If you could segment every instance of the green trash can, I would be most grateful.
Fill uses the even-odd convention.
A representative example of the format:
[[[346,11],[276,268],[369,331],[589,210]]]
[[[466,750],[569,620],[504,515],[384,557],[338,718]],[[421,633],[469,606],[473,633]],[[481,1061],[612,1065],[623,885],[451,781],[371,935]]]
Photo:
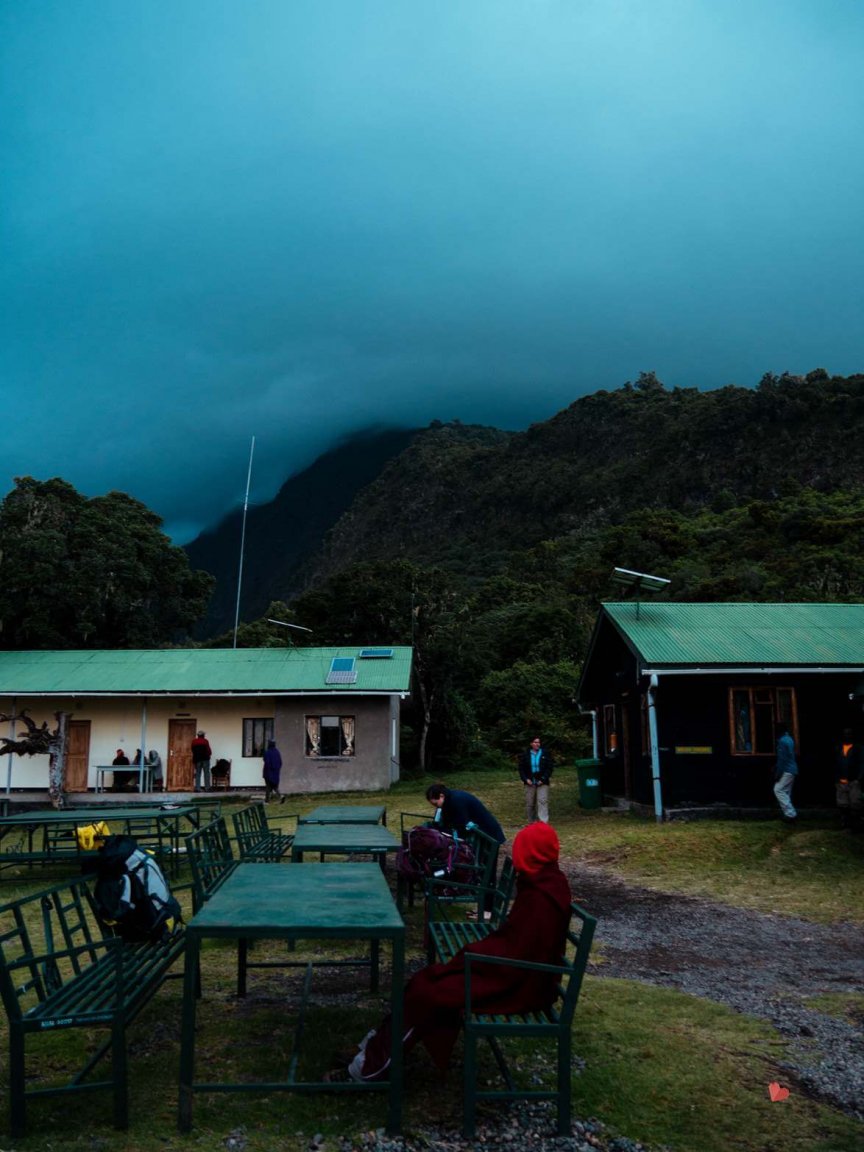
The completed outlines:
[[[601,759],[587,759],[577,760],[576,765],[579,790],[579,806],[584,809],[599,809],[602,805],[602,792],[600,779]]]

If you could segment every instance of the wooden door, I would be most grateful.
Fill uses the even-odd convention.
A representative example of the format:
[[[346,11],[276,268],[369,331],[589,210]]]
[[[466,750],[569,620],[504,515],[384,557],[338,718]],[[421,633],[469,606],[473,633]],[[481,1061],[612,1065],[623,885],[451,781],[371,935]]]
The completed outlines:
[[[88,788],[88,770],[89,766],[91,722],[87,720],[69,720],[67,730],[68,734],[67,755],[65,769],[65,790],[69,792],[86,792]]]
[[[194,773],[191,752],[191,744],[197,729],[197,721],[193,719],[170,719],[168,731],[168,760],[166,772],[165,787],[167,791],[194,791]]]

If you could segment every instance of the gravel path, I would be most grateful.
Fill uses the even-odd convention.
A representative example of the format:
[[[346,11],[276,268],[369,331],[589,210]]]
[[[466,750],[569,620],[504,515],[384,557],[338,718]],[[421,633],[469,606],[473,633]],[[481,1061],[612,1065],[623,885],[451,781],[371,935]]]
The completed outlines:
[[[602,948],[604,962],[595,975],[627,978],[676,989],[724,1004],[740,1012],[764,1018],[792,1041],[786,1066],[799,1088],[864,1121],[864,1018],[851,1024],[806,1007],[805,999],[821,993],[864,992],[864,927],[857,925],[823,925],[726,906],[708,900],[660,893],[626,884],[601,871],[582,868],[569,872],[575,898],[599,917],[596,941]]]

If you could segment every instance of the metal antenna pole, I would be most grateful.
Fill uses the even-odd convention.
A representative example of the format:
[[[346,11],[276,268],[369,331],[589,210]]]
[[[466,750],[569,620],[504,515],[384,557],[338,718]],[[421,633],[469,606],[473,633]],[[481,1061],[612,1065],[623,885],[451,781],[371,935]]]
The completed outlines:
[[[233,638],[233,648],[237,648],[237,634],[239,622],[245,542],[246,522],[251,481],[252,467],[255,439],[254,434],[251,441],[247,481],[243,510],[237,592]]]

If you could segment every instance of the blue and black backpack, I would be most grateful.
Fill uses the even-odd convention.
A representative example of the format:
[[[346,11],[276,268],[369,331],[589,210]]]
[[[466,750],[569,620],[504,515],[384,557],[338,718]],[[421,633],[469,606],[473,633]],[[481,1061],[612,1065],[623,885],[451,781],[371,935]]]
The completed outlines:
[[[133,837],[125,835],[110,835],[99,850],[94,898],[101,922],[122,939],[128,942],[155,941],[174,934],[182,920],[182,911],[178,902],[172,894],[158,863],[151,854],[141,849]]]

